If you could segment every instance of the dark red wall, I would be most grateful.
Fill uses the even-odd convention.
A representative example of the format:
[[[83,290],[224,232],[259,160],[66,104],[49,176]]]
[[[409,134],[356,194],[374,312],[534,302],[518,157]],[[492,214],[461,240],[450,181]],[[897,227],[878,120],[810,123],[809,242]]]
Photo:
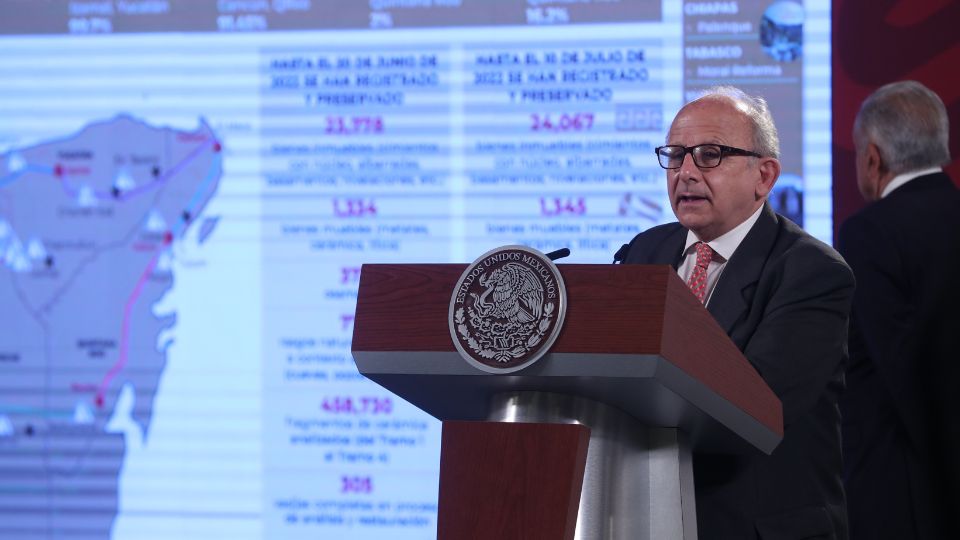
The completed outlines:
[[[876,88],[889,82],[908,79],[920,81],[939,94],[947,107],[950,118],[950,149],[954,160],[947,169],[954,181],[960,183],[960,0],[834,0],[832,8],[833,95],[833,191],[835,236],[841,222],[864,205],[856,187],[854,153],[851,131],[856,113],[862,100]]]

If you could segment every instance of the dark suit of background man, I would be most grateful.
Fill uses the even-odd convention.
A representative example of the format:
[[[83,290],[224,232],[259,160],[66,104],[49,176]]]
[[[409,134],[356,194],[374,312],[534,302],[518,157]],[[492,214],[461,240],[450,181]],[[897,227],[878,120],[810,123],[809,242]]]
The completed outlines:
[[[795,224],[773,212],[766,200],[780,173],[778,135],[765,102],[729,87],[717,89],[683,107],[672,123],[664,146],[657,149],[658,159],[665,170],[670,201],[679,223],[664,224],[639,234],[631,241],[624,263],[672,264],[706,303],[707,308],[783,403],[785,435],[770,457],[758,453],[740,456],[695,453],[693,457],[699,537],[703,539],[756,539],[847,538],[844,496],[841,479],[840,418],[837,404],[846,354],[847,322],[855,282],[849,268],[833,249],[807,234]],[[698,270],[697,258],[707,271]]]
[[[923,539],[960,538],[955,522],[960,519],[960,495],[956,492],[957,461],[960,457],[957,434],[960,418],[955,399],[960,387],[958,374],[960,330],[960,193],[940,167],[949,162],[947,112],[938,96],[918,82],[908,81],[886,85],[866,98],[853,125],[858,188],[871,204],[842,224],[838,247],[854,271],[858,284],[854,300],[850,338],[850,366],[847,373],[847,391],[842,400],[845,471],[851,539]]]

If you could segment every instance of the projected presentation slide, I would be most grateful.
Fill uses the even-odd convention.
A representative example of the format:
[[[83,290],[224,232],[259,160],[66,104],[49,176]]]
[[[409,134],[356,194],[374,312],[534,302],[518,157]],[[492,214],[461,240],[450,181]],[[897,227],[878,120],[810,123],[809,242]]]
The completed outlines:
[[[592,0],[6,0],[0,8],[0,539],[424,539],[436,537],[440,423],[359,375],[350,354],[358,281],[363,263],[467,263],[497,245],[520,244],[546,252],[568,246],[573,254],[562,262],[609,264],[617,249],[641,230],[674,220],[655,154],[678,108],[708,87],[728,83],[768,99],[781,134],[783,173],[770,199],[777,210],[822,239],[831,242],[829,2],[825,0],[701,1]]]

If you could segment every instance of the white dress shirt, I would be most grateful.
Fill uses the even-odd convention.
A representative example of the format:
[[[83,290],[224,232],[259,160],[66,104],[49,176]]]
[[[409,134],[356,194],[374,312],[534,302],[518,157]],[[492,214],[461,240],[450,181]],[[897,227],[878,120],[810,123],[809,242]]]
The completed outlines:
[[[708,304],[716,284],[727,262],[733,255],[749,231],[759,218],[763,206],[761,205],[753,214],[740,224],[721,236],[707,243],[714,251],[713,257],[707,269],[707,279],[704,305]],[[695,268],[697,255],[695,244],[700,241],[693,232],[688,230],[686,241],[683,253],[683,259],[677,270],[678,274],[684,282],[688,282]]]
[[[881,198],[886,197],[889,193],[910,181],[918,177],[939,172],[943,169],[939,167],[932,167],[930,168],[924,169],[901,174],[894,177],[883,190],[881,194]]]

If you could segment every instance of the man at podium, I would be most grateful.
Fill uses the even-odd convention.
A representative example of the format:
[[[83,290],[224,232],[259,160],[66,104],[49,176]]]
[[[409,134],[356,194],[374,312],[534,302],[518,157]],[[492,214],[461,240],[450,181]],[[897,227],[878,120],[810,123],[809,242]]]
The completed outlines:
[[[634,237],[621,261],[638,264],[671,264],[783,403],[784,439],[771,455],[694,454],[693,461],[699,534],[701,539],[847,538],[847,528],[841,472],[839,397],[843,384],[848,319],[854,287],[853,274],[842,258],[831,248],[772,210],[766,200],[780,173],[778,133],[765,101],[730,87],[720,87],[681,108],[671,125],[665,145],[655,149],[659,163],[666,171],[668,194],[678,222],[655,227]]]

